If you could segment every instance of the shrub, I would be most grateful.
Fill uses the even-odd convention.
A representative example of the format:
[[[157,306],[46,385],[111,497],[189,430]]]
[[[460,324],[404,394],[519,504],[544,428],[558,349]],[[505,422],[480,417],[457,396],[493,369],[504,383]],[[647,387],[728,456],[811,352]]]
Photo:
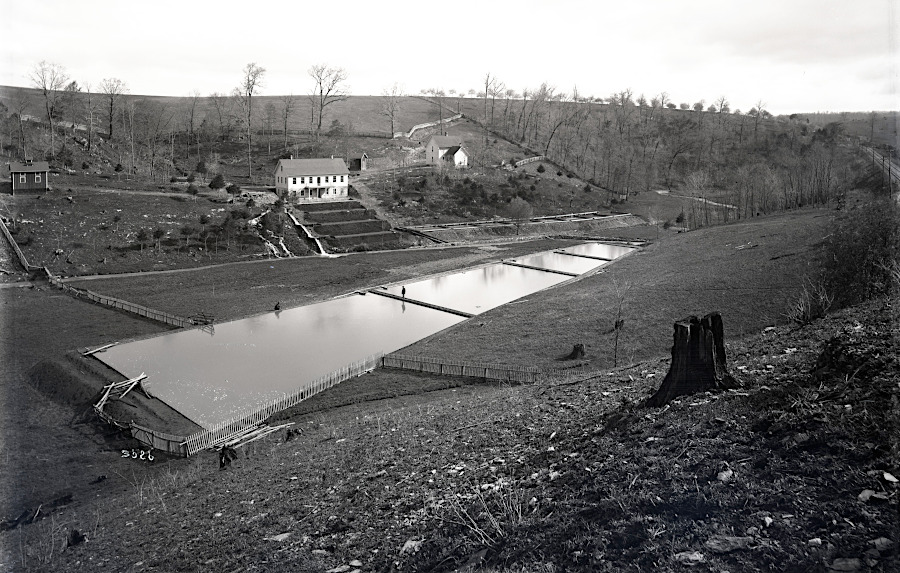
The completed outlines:
[[[177,178],[176,176],[172,176],[170,179],[170,183],[174,183],[177,182]]]
[[[233,183],[228,185],[226,189],[229,194],[235,195],[239,194],[241,190],[239,186]]]
[[[557,176],[562,176],[563,174],[563,172],[561,171],[557,171]]]
[[[676,218],[676,222],[679,223],[683,223],[685,219],[685,217],[684,212],[681,212]]]
[[[208,186],[212,189],[217,190],[227,187],[226,186],[224,178],[221,174],[216,174],[214,178],[210,182]]]
[[[667,219],[663,224],[663,229],[669,229],[672,225],[672,221]]]
[[[196,178],[195,174],[194,173],[190,173],[187,177],[187,179],[186,179],[188,183],[192,183],[195,182]]]
[[[592,188],[590,184],[585,184],[584,189],[583,187],[584,192],[588,193],[592,192]]]
[[[900,207],[892,200],[885,198],[852,210],[837,221],[825,249],[824,285],[835,298],[835,303],[840,306],[852,305],[888,293],[892,287],[893,278],[891,267],[900,257]]]
[[[543,163],[539,164],[536,170],[539,173],[544,173],[546,170],[543,164],[541,164]]]
[[[82,164],[81,168],[84,170],[86,170],[90,168],[90,167],[89,163],[85,162],[82,162]]]
[[[198,194],[199,190],[197,186],[193,184],[190,184],[187,189],[188,193],[194,196]]]

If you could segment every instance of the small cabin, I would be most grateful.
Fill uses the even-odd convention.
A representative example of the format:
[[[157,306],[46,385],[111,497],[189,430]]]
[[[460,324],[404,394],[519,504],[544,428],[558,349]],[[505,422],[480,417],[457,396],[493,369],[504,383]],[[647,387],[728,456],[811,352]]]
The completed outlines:
[[[45,161],[41,161],[35,162],[28,158],[21,162],[10,162],[9,169],[12,186],[12,195],[17,191],[25,191],[30,190],[41,191],[45,191],[49,189],[49,164]]]

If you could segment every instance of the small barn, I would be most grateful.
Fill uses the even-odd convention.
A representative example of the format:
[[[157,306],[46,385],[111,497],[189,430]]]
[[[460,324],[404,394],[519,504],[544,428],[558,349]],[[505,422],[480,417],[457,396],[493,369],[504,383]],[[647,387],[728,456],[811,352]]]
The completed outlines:
[[[464,142],[461,137],[448,135],[436,135],[431,137],[426,146],[426,160],[429,164],[438,165],[443,161],[452,163],[456,167],[468,167],[469,154],[465,151]]]
[[[350,162],[349,171],[363,171],[367,170],[367,164],[369,159],[368,154],[364,153],[360,156],[350,158]]]
[[[45,161],[41,161],[35,162],[30,159],[25,159],[24,162],[10,162],[9,169],[12,186],[12,192],[29,190],[44,191],[49,189],[49,164]]]

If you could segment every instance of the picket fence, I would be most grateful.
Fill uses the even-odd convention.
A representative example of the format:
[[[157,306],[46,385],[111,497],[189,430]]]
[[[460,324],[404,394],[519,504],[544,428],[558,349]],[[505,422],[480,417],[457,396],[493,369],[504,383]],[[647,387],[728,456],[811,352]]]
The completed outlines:
[[[445,375],[481,378],[487,380],[503,381],[527,384],[535,383],[546,380],[548,377],[564,375],[561,371],[545,370],[534,367],[445,360],[426,357],[392,354],[383,356],[382,365],[386,367]]]
[[[13,250],[20,264],[25,270],[30,272],[40,270],[40,267],[36,267],[28,263],[27,259],[19,246],[14,239],[6,224],[0,218],[0,229]]]
[[[420,129],[436,126],[442,123],[447,123],[462,118],[462,114],[456,114],[456,115],[446,118],[440,121],[418,124],[412,127],[408,133],[401,132],[393,133],[393,138],[397,138],[402,137],[411,138],[414,132]]]
[[[381,364],[383,355],[379,354],[350,364],[338,370],[305,384],[291,394],[271,401],[241,416],[196,433],[184,439],[185,455],[191,455],[201,450],[214,447],[245,431],[249,428],[260,424],[276,413],[289,408],[314,395],[351,378],[372,370]]]
[[[514,167],[519,167],[523,165],[537,161],[545,160],[545,155],[539,155],[534,157],[524,159],[516,162]]]
[[[180,327],[194,326],[194,322],[190,319],[113,297],[96,293],[86,289],[82,289],[70,286],[57,277],[53,275],[45,268],[49,280],[51,284],[78,298],[84,298],[109,307],[119,309],[163,323]]]

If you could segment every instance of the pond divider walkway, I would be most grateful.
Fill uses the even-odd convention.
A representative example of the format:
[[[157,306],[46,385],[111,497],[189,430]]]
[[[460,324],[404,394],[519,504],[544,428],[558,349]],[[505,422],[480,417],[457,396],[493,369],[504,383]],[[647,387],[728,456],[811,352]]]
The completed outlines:
[[[396,295],[385,291],[374,289],[367,291],[367,292],[389,298],[425,307],[436,310],[453,314],[466,318],[471,318],[475,316],[474,314],[429,303]]]
[[[589,255],[574,253],[566,252],[561,250],[557,250],[553,253],[559,254],[590,259],[604,261],[608,262],[614,260],[614,259],[603,257]]]
[[[554,273],[567,276],[574,277],[580,276],[580,273],[575,273],[542,267],[535,266],[509,261],[503,260],[502,264],[545,272]]]

